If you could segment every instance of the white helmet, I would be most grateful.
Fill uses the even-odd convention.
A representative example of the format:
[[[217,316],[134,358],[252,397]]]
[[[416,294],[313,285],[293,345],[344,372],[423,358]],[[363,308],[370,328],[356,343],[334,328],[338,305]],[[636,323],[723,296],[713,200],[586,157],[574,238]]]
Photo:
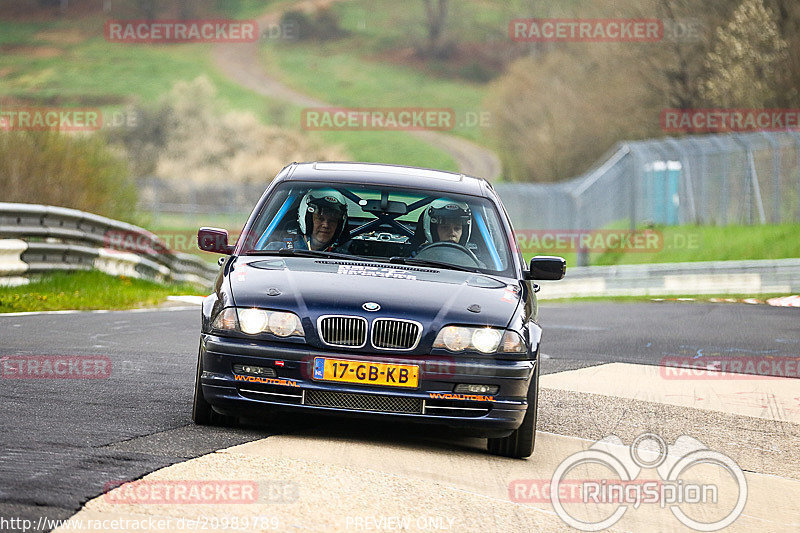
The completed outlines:
[[[314,212],[319,209],[335,211],[339,213],[341,217],[334,235],[333,242],[335,242],[340,236],[347,224],[347,206],[345,198],[341,193],[333,189],[328,188],[324,189],[313,189],[307,192],[302,199],[299,206],[297,218],[300,230],[303,235],[308,235],[308,230],[313,227],[312,217]]]
[[[462,234],[458,244],[464,245],[468,242],[471,234],[471,211],[467,203],[463,202],[459,202],[446,198],[440,198],[435,200],[425,209],[423,217],[423,228],[427,241],[431,243],[439,241],[437,228],[439,223],[447,219],[460,219],[462,226]]]

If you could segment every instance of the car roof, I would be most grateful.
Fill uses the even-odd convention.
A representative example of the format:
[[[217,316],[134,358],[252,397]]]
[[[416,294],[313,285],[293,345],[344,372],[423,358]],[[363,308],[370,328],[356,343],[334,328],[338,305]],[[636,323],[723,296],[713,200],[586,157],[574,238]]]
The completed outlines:
[[[455,173],[431,169],[407,166],[372,163],[350,162],[309,162],[305,163],[292,163],[276,178],[281,181],[311,181],[329,183],[337,181],[384,186],[400,186],[451,193],[467,194],[477,196],[488,197],[484,184],[490,187],[486,180]]]

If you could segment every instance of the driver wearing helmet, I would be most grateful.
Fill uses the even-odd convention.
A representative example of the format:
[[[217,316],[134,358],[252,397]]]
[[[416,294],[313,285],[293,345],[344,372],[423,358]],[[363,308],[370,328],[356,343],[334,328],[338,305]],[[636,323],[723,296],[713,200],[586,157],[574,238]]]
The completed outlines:
[[[469,241],[471,233],[471,211],[467,203],[454,201],[446,198],[440,198],[432,202],[423,213],[423,229],[427,244],[438,242],[448,241],[464,246]]]
[[[339,192],[333,189],[317,189],[309,191],[302,199],[298,211],[298,222],[301,234],[299,239],[294,243],[294,248],[325,251],[331,251],[347,225],[347,206],[344,196]]]

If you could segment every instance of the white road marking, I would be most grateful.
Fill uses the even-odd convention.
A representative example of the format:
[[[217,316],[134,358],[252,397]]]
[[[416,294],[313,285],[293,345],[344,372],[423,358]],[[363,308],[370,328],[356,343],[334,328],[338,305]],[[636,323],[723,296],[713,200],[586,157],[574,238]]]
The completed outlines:
[[[204,296],[186,295],[179,295],[177,296],[167,296],[167,301],[176,301],[180,302],[193,304],[200,305],[202,304],[205,298]]]

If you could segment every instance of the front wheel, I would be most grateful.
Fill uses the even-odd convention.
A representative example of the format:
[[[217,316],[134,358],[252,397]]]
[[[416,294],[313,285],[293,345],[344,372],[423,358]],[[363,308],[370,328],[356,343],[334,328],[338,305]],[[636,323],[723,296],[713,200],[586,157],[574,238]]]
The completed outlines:
[[[519,428],[506,437],[488,439],[487,446],[489,453],[496,455],[514,458],[526,458],[532,455],[534,449],[538,407],[539,365],[539,361],[537,361],[534,378],[528,391],[527,398],[528,406],[522,423]]]
[[[202,367],[199,353],[198,358],[195,383],[192,416],[192,420],[196,425],[213,426],[228,426],[235,425],[238,420],[234,417],[223,415],[215,412],[210,404],[204,398],[200,379],[202,372]]]

